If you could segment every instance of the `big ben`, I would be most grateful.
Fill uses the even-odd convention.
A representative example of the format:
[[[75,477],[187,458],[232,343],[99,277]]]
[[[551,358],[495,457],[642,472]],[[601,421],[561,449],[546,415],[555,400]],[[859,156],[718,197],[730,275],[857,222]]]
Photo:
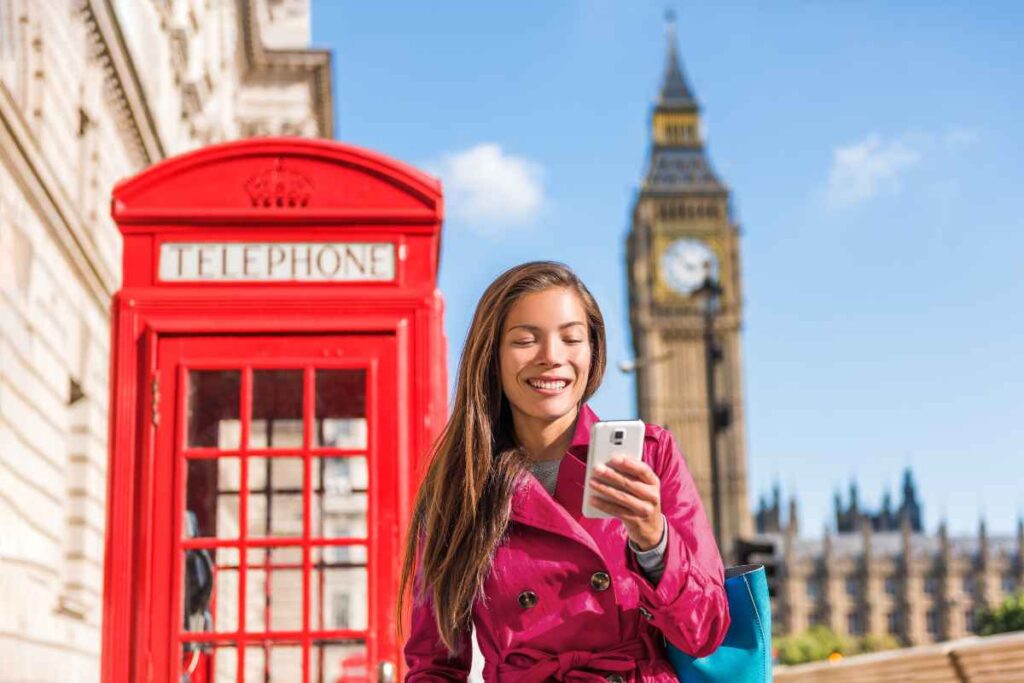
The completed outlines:
[[[667,61],[661,89],[650,120],[651,147],[644,179],[633,208],[631,229],[627,241],[630,319],[636,356],[636,388],[640,417],[646,422],[667,426],[679,442],[727,562],[734,557],[734,541],[751,533],[751,521],[748,512],[741,355],[742,297],[739,251],[739,227],[732,217],[729,191],[709,162],[701,128],[701,108],[683,72],[678,53],[674,20],[669,17]]]

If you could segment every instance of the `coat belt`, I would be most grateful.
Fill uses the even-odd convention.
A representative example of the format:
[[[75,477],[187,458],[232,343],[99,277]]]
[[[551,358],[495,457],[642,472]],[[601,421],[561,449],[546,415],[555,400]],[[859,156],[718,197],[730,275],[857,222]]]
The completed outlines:
[[[635,670],[636,661],[651,658],[653,654],[649,643],[638,638],[601,651],[575,650],[553,653],[526,647],[509,650],[505,653],[504,661],[497,667],[499,681],[515,681],[519,683],[543,683],[553,678],[557,681],[579,682],[606,681],[605,675],[597,671],[624,673]]]

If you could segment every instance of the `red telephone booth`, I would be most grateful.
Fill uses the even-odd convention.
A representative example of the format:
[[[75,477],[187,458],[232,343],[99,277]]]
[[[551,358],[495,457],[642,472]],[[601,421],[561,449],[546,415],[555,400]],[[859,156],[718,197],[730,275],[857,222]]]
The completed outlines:
[[[442,209],[440,183],[411,167],[367,151],[327,141],[264,139],[213,146],[165,161],[116,186],[111,210],[123,236],[123,286],[113,300],[111,438],[104,601],[103,682],[277,682],[397,679],[401,654],[394,621],[402,535],[409,521],[414,473],[446,415],[445,341],[442,326],[443,302],[436,288]]]

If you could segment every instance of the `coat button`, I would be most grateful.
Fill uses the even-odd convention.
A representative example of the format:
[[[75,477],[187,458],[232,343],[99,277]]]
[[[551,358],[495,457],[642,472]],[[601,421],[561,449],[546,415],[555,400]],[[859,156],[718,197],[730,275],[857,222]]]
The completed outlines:
[[[624,683],[624,679],[622,675],[617,673],[613,674],[606,675],[606,680],[610,683]]]
[[[608,589],[610,585],[610,578],[609,574],[603,571],[596,571],[591,578],[591,584],[594,589],[598,591],[603,591]]]
[[[639,610],[643,618],[649,621],[653,619],[653,614],[644,607],[640,605]]]
[[[527,590],[520,593],[518,597],[518,602],[524,609],[532,607],[536,604],[538,599],[536,594],[533,591]]]

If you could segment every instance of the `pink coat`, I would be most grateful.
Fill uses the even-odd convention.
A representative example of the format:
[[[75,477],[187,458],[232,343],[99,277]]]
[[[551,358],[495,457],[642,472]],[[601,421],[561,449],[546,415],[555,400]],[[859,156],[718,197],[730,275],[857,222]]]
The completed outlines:
[[[664,573],[656,586],[650,583],[627,544],[626,529],[619,519],[591,519],[580,516],[590,427],[598,418],[585,403],[581,408],[571,445],[560,463],[554,499],[528,471],[513,496],[508,541],[498,547],[485,586],[486,598],[473,606],[473,624],[484,659],[483,677],[488,683],[562,681],[677,682],[666,655],[662,636],[684,652],[703,657],[718,648],[729,626],[723,566],[713,534],[686,463],[669,430],[647,424],[643,459],[660,478],[662,510],[668,522]],[[411,629],[404,651],[408,682],[465,680],[471,668],[471,632],[462,633],[459,654],[449,659],[436,629],[430,599],[415,593]]]

